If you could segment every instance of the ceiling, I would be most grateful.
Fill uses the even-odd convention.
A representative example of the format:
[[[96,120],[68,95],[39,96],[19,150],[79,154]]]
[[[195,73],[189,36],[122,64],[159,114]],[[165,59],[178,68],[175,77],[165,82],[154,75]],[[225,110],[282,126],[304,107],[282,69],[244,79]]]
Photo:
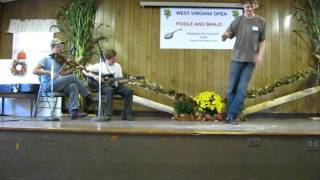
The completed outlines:
[[[0,3],[5,3],[13,1],[17,1],[15,0],[0,0]]]

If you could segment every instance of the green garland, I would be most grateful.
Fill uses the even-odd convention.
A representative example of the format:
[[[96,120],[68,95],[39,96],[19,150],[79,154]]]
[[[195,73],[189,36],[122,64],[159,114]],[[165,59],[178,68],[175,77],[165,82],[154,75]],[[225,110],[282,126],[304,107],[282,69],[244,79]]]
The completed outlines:
[[[296,82],[304,79],[308,77],[312,74],[315,74],[315,70],[311,68],[309,68],[306,70],[300,71],[289,76],[276,80],[272,83],[269,85],[265,86],[265,87],[254,90],[248,90],[247,93],[246,97],[249,98],[256,98],[259,96],[261,96],[269,94],[275,90],[275,88],[276,88],[287,85],[292,84]]]
[[[191,99],[192,99],[192,96],[190,96],[185,93],[179,92],[171,88],[165,88],[160,85],[159,85],[156,83],[148,80],[144,78],[141,78],[141,76],[134,76],[126,74],[123,75],[126,77],[134,77],[136,80],[134,82],[130,83],[131,85],[138,86],[144,89],[150,90],[155,92],[155,93],[164,95],[172,99],[178,100]]]
[[[272,83],[262,88],[252,90],[248,90],[246,97],[251,99],[254,98],[272,93],[276,88],[287,85],[292,84],[296,82],[304,79],[308,77],[312,74],[316,73],[314,69],[310,68],[306,70],[300,71],[289,76],[276,80]],[[185,93],[179,92],[173,89],[169,88],[165,88],[161,86],[154,82],[148,80],[144,78],[141,78],[137,76],[137,80],[131,83],[132,85],[141,87],[142,88],[153,91],[158,94],[161,94],[173,99],[178,100],[192,99],[192,96],[190,96]],[[125,74],[125,77],[129,77],[129,75]]]
[[[320,84],[320,57],[319,59],[320,51],[320,14],[319,10],[320,4],[320,0],[308,0],[304,1],[296,1],[295,5],[294,5],[292,13],[294,17],[298,20],[299,24],[299,28],[293,31],[294,32],[300,37],[305,44],[313,53],[316,57],[314,60],[315,60],[314,68],[316,73],[315,74],[316,85],[319,86]]]

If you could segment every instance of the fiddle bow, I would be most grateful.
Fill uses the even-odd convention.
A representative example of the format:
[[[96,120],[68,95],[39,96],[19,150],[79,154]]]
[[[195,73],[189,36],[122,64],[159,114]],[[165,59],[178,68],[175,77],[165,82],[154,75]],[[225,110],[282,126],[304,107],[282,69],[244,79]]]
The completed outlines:
[[[75,68],[83,70],[87,72],[89,72],[85,67],[73,60],[68,60],[63,56],[59,54],[52,54],[52,57],[57,63],[62,64],[66,64],[73,68]]]

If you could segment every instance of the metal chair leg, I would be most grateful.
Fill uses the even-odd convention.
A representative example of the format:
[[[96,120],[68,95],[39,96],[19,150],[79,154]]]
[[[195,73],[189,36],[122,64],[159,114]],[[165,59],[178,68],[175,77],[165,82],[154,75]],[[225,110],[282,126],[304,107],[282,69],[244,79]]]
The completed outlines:
[[[54,102],[51,113],[52,117],[55,113],[56,107],[57,105],[58,97],[52,97],[54,98],[53,101]]]
[[[35,108],[33,116],[36,117],[37,117],[37,112],[40,99],[41,95],[40,97],[41,94],[39,90],[36,101]]]

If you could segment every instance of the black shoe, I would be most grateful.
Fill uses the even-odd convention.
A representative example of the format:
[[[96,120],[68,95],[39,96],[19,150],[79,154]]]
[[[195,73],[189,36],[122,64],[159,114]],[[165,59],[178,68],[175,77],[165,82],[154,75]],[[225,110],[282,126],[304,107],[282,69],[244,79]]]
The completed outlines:
[[[104,116],[100,117],[96,116],[98,117],[92,119],[93,122],[106,122],[111,120],[111,116]]]
[[[235,119],[233,119],[229,122],[234,125],[238,125],[239,124],[237,120]]]
[[[226,117],[224,121],[224,123],[229,124],[238,125],[239,124],[237,120],[233,118],[227,117]]]
[[[107,116],[103,116],[106,121],[110,121],[111,120],[111,116],[109,115],[105,115]]]
[[[86,113],[82,113],[77,110],[72,110],[70,114],[71,115],[71,119],[74,120],[74,119],[86,117],[88,114]]]
[[[122,117],[122,120],[129,121],[134,121],[134,118],[133,117],[127,118],[129,117]]]
[[[230,117],[226,117],[224,120],[224,123],[229,124],[231,123],[231,118]]]

